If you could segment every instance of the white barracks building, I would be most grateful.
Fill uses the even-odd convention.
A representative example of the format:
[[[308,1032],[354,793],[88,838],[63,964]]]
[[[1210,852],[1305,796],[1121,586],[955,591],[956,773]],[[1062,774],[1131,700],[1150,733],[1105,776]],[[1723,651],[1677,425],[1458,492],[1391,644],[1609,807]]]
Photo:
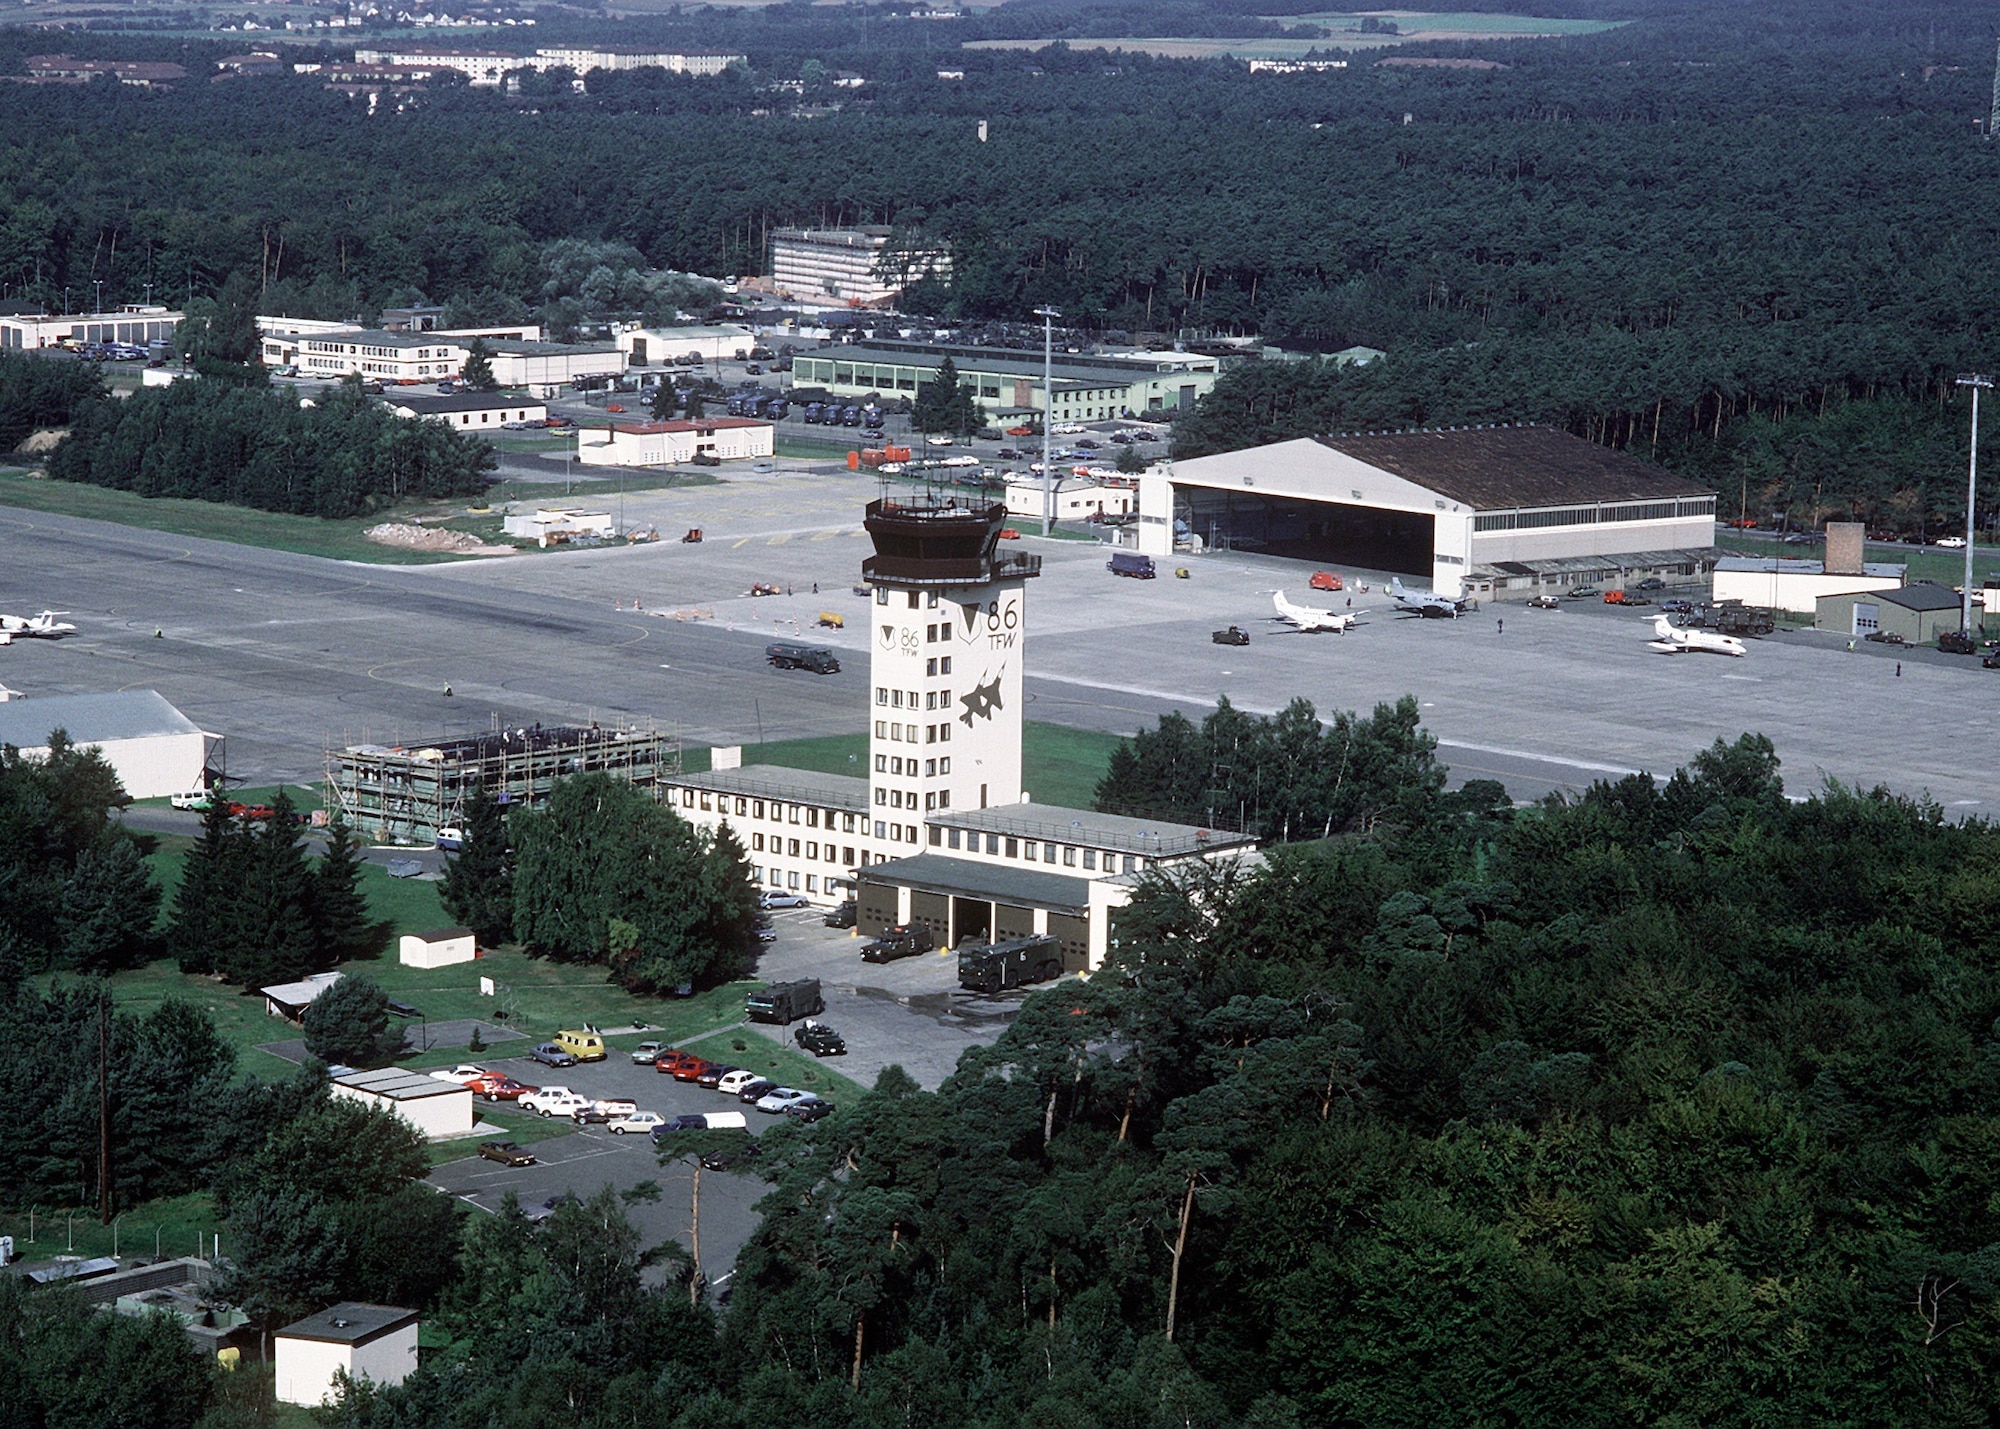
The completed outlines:
[[[759,883],[830,906],[855,896],[860,934],[871,936],[892,923],[925,924],[942,945],[1050,932],[1062,941],[1066,971],[1094,969],[1107,955],[1111,911],[1126,901],[1137,876],[1160,864],[1248,852],[1255,842],[1245,835],[1030,803],[1022,787],[1022,677],[1028,619],[1027,583],[1040,574],[1040,557],[996,548],[1007,510],[879,500],[867,506],[866,526],[876,548],[862,568],[875,594],[870,623],[869,766],[865,779],[765,766],[729,767],[662,780],[679,812],[704,828],[728,824],[744,845]],[[717,751],[719,763],[734,761],[736,751]]]

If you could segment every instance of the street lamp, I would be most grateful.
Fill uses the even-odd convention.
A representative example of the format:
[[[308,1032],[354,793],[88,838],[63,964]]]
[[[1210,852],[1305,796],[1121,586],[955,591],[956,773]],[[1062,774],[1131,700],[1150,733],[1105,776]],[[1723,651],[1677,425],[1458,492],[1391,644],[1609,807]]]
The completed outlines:
[[[1045,538],[1051,534],[1053,522],[1053,493],[1051,455],[1052,445],[1053,394],[1052,381],[1052,324],[1054,319],[1061,316],[1059,310],[1045,304],[1033,311],[1044,318],[1045,332],[1044,395],[1044,430],[1042,476],[1042,534]]]
[[[1961,630],[1969,636],[1973,629],[1971,615],[1974,568],[1974,510],[1976,503],[1979,394],[1982,388],[1992,388],[1994,384],[1992,377],[1982,374],[1960,374],[1955,380],[1957,386],[1972,388],[1972,403],[1964,575],[1961,604]]]
[[[103,280],[92,280],[96,291],[94,312],[101,314],[104,310],[101,297],[103,284]]]

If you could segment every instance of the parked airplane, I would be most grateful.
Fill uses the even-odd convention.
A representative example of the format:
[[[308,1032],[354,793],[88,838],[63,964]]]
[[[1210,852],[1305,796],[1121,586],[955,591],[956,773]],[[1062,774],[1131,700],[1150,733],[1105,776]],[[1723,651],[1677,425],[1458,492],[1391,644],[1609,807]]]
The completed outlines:
[[[1648,648],[1663,653],[1673,654],[1706,652],[1741,657],[1747,653],[1744,643],[1735,637],[1694,629],[1676,628],[1664,614],[1653,620],[1654,639],[1648,642]]]
[[[59,621],[55,617],[69,613],[45,610],[35,617],[22,617],[0,614],[0,634],[9,637],[57,638],[75,631],[77,627],[72,623]]]
[[[1463,613],[1469,604],[1466,600],[1444,596],[1430,590],[1412,591],[1403,586],[1399,578],[1392,577],[1388,589],[1398,609],[1419,615],[1424,618],[1455,618]]]
[[[1344,635],[1357,619],[1359,612],[1336,613],[1330,610],[1300,606],[1290,603],[1280,590],[1274,594],[1274,605],[1278,618],[1288,621],[1303,633],[1333,632]]]

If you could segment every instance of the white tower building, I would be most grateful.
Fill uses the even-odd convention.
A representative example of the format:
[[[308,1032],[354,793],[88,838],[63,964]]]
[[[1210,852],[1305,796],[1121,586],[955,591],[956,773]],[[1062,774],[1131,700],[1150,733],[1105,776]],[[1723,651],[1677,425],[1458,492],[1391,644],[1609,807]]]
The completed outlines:
[[[1025,581],[1040,574],[1040,557],[996,550],[1007,509],[881,500],[869,504],[865,523],[876,552],[862,563],[876,596],[871,627],[870,815],[873,838],[893,858],[897,844],[916,851],[927,815],[1021,803],[1022,665],[1026,626]]]

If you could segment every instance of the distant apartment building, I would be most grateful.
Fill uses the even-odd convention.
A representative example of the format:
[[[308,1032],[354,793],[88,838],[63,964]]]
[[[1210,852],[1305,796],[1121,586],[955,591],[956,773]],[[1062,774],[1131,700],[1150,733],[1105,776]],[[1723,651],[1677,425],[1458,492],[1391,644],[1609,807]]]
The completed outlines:
[[[189,72],[179,63],[77,59],[66,54],[29,56],[24,64],[26,75],[36,82],[85,83],[108,75],[129,86],[147,88],[186,79]]]
[[[882,225],[851,229],[776,229],[771,236],[771,281],[779,293],[803,300],[835,300],[858,306],[888,300],[909,285],[927,276],[948,282],[951,276],[951,256],[943,249],[891,250],[892,230]]]
[[[509,72],[568,69],[580,74],[598,70],[616,71],[660,68],[671,73],[705,76],[718,75],[745,58],[738,54],[661,52],[569,46],[542,48],[527,56],[488,50],[426,48],[388,49],[360,48],[355,53],[355,65],[454,71],[464,74],[475,86],[498,86]]]

